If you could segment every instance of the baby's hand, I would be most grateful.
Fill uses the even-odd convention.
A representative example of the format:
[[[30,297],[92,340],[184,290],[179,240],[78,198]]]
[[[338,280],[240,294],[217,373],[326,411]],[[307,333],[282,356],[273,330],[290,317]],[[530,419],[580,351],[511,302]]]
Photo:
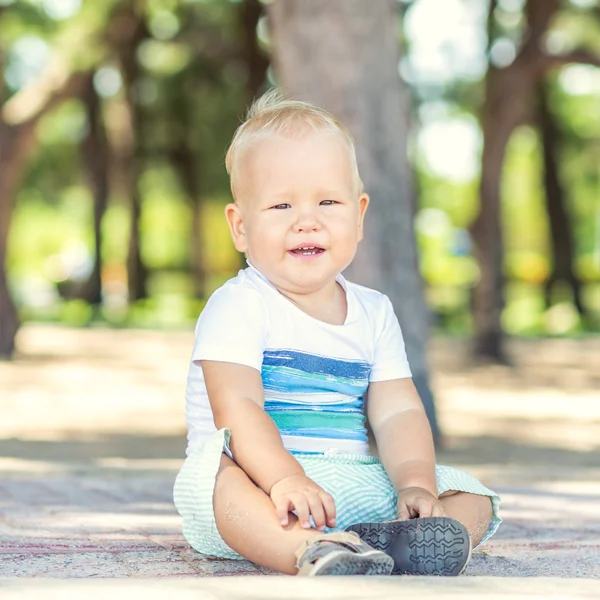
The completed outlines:
[[[417,487],[410,487],[400,491],[398,495],[397,513],[400,520],[406,520],[417,517],[421,518],[430,517],[442,517],[446,516],[441,503],[438,498],[425,489]]]
[[[327,526],[336,527],[336,512],[334,498],[309,478],[301,474],[296,474],[284,478],[273,485],[270,492],[270,497],[274,505],[281,523],[284,527],[288,525],[288,513],[294,510],[303,528],[311,528],[309,518],[311,514],[317,529],[322,530]]]

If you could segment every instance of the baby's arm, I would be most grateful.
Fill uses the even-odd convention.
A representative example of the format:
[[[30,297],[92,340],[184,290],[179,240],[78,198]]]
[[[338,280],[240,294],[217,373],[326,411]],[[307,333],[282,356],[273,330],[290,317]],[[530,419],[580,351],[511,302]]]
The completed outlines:
[[[283,526],[288,524],[288,511],[295,510],[299,520],[306,527],[310,527],[309,516],[312,515],[317,527],[322,528],[326,525],[335,526],[335,508],[332,497],[309,479],[296,459],[285,449],[279,432],[274,422],[264,410],[264,396],[261,378],[258,371],[250,367],[233,363],[213,361],[200,361],[216,427],[220,429],[226,426],[231,432],[231,450],[235,461],[254,482],[271,497]]]
[[[380,457],[386,471],[399,495],[398,514],[399,518],[409,518],[417,516],[442,516],[443,512],[438,499],[435,471],[435,455],[432,434],[423,406],[411,378],[410,377],[385,381],[373,382],[369,385],[367,407],[368,418],[375,436]]]

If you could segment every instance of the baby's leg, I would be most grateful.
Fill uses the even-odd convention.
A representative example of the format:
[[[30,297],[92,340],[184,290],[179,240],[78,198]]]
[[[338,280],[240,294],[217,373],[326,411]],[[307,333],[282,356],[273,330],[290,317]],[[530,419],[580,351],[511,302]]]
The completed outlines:
[[[317,529],[303,529],[295,516],[290,513],[288,526],[282,528],[270,498],[253,483],[242,469],[226,456],[222,455],[213,496],[215,516],[218,531],[228,546],[252,562],[288,574],[297,573],[295,552],[303,542],[321,534]]]
[[[492,506],[491,499],[487,496],[457,491],[449,490],[440,495],[440,500],[447,516],[457,520],[465,526],[469,533],[473,547],[479,543],[489,528],[492,516]]]

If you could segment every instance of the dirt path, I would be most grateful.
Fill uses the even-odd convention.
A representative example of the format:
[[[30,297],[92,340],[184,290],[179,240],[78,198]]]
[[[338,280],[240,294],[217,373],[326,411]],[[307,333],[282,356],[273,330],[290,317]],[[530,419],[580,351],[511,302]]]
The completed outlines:
[[[1,414],[0,436],[0,576],[103,577],[190,576],[261,572],[247,562],[207,561],[189,549],[180,533],[179,519],[171,503],[171,487],[185,448],[184,387],[193,334],[139,331],[81,330],[32,325],[23,329],[19,338],[20,355],[14,363],[0,365]],[[463,343],[437,339],[432,345],[433,383],[446,444],[438,454],[439,462],[465,468],[502,493],[504,523],[496,537],[475,554],[467,575],[600,577],[600,340],[512,342],[515,368],[472,367]]]

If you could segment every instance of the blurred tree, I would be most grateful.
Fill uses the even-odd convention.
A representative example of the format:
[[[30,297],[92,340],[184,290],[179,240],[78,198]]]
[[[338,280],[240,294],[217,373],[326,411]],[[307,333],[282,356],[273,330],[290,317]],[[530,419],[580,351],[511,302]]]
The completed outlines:
[[[86,76],[78,72],[70,73],[68,66],[57,56],[54,62],[46,69],[40,77],[6,100],[0,106],[0,298],[0,359],[10,358],[14,350],[14,340],[19,327],[19,319],[9,292],[5,271],[6,253],[14,198],[22,177],[28,159],[36,145],[36,127],[41,118],[66,99],[80,95],[85,86]],[[0,20],[4,16],[0,13]]]
[[[173,124],[169,149],[169,157],[181,180],[183,188],[190,202],[192,217],[190,252],[190,263],[195,297],[201,299],[206,295],[206,273],[201,242],[204,225],[203,214],[202,174],[204,166],[202,157],[195,147],[194,139],[197,132],[194,126],[193,106],[186,94],[182,94],[181,90],[189,90],[192,94],[198,83],[198,75],[195,69],[188,69],[174,79],[179,85],[174,86],[169,103],[170,119]]]
[[[264,14],[268,0],[110,0],[76,3],[0,0],[0,64],[6,62],[0,97],[2,108],[0,179],[0,254],[9,271],[20,310],[34,318],[55,319],[68,308],[56,295],[99,301],[102,246],[108,310],[96,314],[80,303],[81,322],[94,317],[123,322],[157,318],[164,295],[176,296],[194,312],[201,303],[186,301],[191,292],[201,300],[239,267],[220,218],[220,207],[230,198],[222,156],[245,106],[266,86],[268,35]],[[594,313],[598,247],[596,222],[600,123],[594,96],[595,69],[568,65],[549,78],[548,69],[574,60],[596,64],[600,26],[590,2],[580,0],[522,1],[497,0],[489,12],[490,67],[486,84],[488,99],[480,117],[485,137],[482,215],[476,227],[482,260],[482,286],[477,295],[479,337],[494,351],[502,298],[502,262],[511,287],[503,327],[512,332],[559,330],[542,316],[541,288],[554,252],[555,273],[548,282],[554,298],[569,286],[554,283],[554,279],[582,283],[581,306]],[[385,282],[386,273],[411,267],[409,252],[385,240],[406,214],[392,209],[391,198],[409,193],[411,178],[396,146],[388,153],[386,145],[398,121],[402,148],[407,125],[404,115],[381,125],[391,107],[407,113],[406,89],[394,87],[392,60],[378,61],[370,47],[383,49],[387,41],[368,39],[364,57],[337,40],[366,40],[362,27],[373,23],[376,12],[363,22],[361,9],[342,19],[310,1],[305,5],[319,10],[289,42],[279,35],[281,53],[298,51],[283,75],[289,88],[333,109],[351,126],[359,142],[359,160],[375,202],[367,219],[368,234],[355,263],[356,279],[385,289],[394,300],[408,338],[412,336],[396,278]],[[442,325],[464,333],[470,326],[466,291],[478,277],[468,246],[452,257],[457,232],[472,220],[477,180],[455,182],[447,172],[433,170],[419,133],[414,148],[419,179],[419,208],[434,208],[420,223],[421,265],[431,304],[452,318]],[[413,128],[421,118],[425,135],[434,122],[469,121],[482,105],[483,85],[476,70],[468,76],[459,69],[444,77],[416,75],[416,57],[425,51],[416,42],[399,67],[413,87]],[[5,115],[24,108],[25,89],[34,81],[49,80],[62,73],[51,86],[59,97],[64,83],[68,102],[58,110],[44,109],[27,136],[11,139],[27,120]],[[546,149],[550,243],[537,174],[543,153],[537,86],[547,80],[548,107],[560,137],[557,150]],[[427,11],[436,10],[434,0],[392,2],[398,16],[408,6],[406,28],[391,22],[396,36],[413,44],[413,15],[424,6],[419,27],[427,27]],[[0,272],[0,308],[2,337],[13,341],[16,315],[6,292],[6,275]],[[130,264],[130,288],[147,279],[152,302],[123,306],[126,254]],[[515,129],[504,170],[501,211],[495,198],[505,145]],[[531,312],[517,327],[512,316],[524,313],[516,296],[528,292]],[[58,79],[78,71],[86,78],[77,91]],[[570,227],[557,209],[557,183],[562,185]],[[435,216],[448,217],[444,233],[429,226]],[[390,167],[402,171],[401,186],[396,173],[387,179],[379,175]],[[440,44],[441,30],[431,29],[431,42]],[[476,36],[480,16],[473,16],[472,33]],[[520,124],[537,125],[540,137]],[[467,36],[457,30],[453,35],[468,45]],[[414,345],[407,340],[415,373]],[[101,228],[102,213],[108,201],[107,220]],[[6,240],[12,217],[13,229],[7,251]],[[351,12],[358,6],[349,1],[345,10]],[[378,101],[384,111],[373,116]],[[53,55],[63,60],[47,65]]]
[[[206,138],[200,97],[204,88],[208,88],[221,99],[229,94],[231,88],[239,85],[238,81],[232,81],[232,72],[241,73],[244,88],[236,111],[238,115],[242,113],[244,104],[249,104],[259,92],[265,81],[269,60],[257,41],[257,26],[262,13],[262,6],[259,0],[247,0],[232,5],[231,36],[221,18],[213,20],[189,6],[185,12],[187,31],[181,38],[192,35],[197,39],[210,40],[210,53],[198,49],[186,69],[170,78],[172,84],[165,90],[167,113],[166,117],[170,123],[171,138],[167,153],[179,176],[192,210],[192,227],[190,257],[195,296],[200,299],[205,297],[207,292],[206,280],[207,276],[201,241],[205,223],[203,211],[207,188],[205,180],[211,169],[209,158],[206,154],[206,147],[214,154],[215,150]],[[211,137],[220,132],[216,126],[211,132]],[[223,114],[228,115],[227,106],[221,106]],[[233,127],[237,123],[231,114]]]
[[[384,0],[368,3],[363,0],[276,0],[268,5],[274,49],[274,63],[279,82],[291,95],[327,108],[347,125],[355,137],[360,172],[372,202],[366,221],[365,239],[348,273],[353,280],[380,290],[390,297],[402,327],[414,380],[427,412],[436,440],[439,436],[432,393],[430,388],[426,351],[428,332],[428,311],[423,297],[422,284],[418,268],[413,220],[411,173],[407,157],[408,101],[407,92],[398,75],[399,51],[397,31],[399,17],[395,0]]]
[[[109,194],[109,167],[110,151],[101,109],[101,101],[94,86],[94,71],[87,76],[82,96],[85,105],[89,127],[88,133],[82,144],[82,150],[84,165],[88,177],[94,200],[93,218],[94,242],[94,266],[88,279],[83,285],[78,295],[83,300],[96,305],[102,303],[102,220],[108,204]]]
[[[560,165],[560,157],[561,135],[558,123],[550,108],[546,81],[537,85],[537,119],[542,141],[544,170],[543,176],[546,205],[549,219],[551,234],[552,261],[553,267],[550,277],[546,280],[545,287],[546,306],[550,307],[552,303],[552,291],[557,283],[565,283],[571,287],[574,305],[581,316],[585,315],[586,311],[582,301],[581,292],[581,284],[574,271],[575,249],[570,216],[566,204],[566,192],[561,182]]]
[[[127,262],[128,292],[130,301],[136,301],[147,297],[147,284],[148,270],[142,259],[140,247],[140,220],[142,208],[142,201],[139,185],[140,178],[143,170],[143,117],[136,93],[136,86],[139,82],[140,72],[138,53],[141,42],[150,36],[145,21],[144,7],[145,3],[138,0],[131,0],[117,8],[109,29],[108,38],[114,48],[120,63],[124,86],[125,98],[123,105],[127,117],[123,128],[119,151],[119,160],[122,178],[125,183],[127,197],[129,198],[131,210],[130,232]]]
[[[260,0],[246,0],[239,5],[238,12],[238,24],[240,43],[240,57],[248,67],[248,75],[245,87],[247,104],[251,103],[258,94],[265,83],[267,70],[270,64],[269,59],[260,46],[257,35],[257,28],[263,13],[263,6]]]
[[[532,119],[532,105],[536,88],[551,67],[573,62],[600,64],[600,59],[582,47],[567,53],[550,53],[546,50],[545,39],[552,19],[560,8],[560,0],[528,0],[524,8],[526,26],[520,48],[513,61],[506,66],[500,67],[490,63],[485,82],[485,100],[480,117],[483,134],[483,146],[480,191],[480,211],[472,228],[481,275],[475,290],[474,313],[476,331],[475,348],[476,355],[502,362],[507,361],[503,344],[503,333],[501,323],[501,313],[504,306],[504,289],[503,266],[504,250],[500,214],[500,184],[507,143],[517,126]],[[496,26],[497,0],[491,0],[488,27],[490,53],[492,57],[494,43],[505,36]]]

